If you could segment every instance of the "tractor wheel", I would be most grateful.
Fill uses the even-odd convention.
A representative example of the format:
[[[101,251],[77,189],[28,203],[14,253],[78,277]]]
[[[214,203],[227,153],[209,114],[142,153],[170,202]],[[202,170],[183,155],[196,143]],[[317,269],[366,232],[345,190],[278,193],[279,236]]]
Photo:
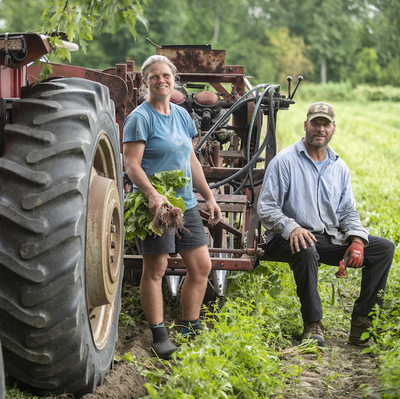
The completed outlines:
[[[13,102],[12,121],[5,128],[5,151],[0,163],[0,333],[2,341],[4,360],[7,373],[40,394],[72,392],[77,397],[93,392],[103,381],[113,362],[119,315],[122,278],[123,245],[122,200],[122,172],[119,139],[113,104],[109,97],[108,88],[98,83],[76,78],[68,79],[59,78],[23,88],[20,99]]]
[[[5,397],[5,376],[3,359],[2,355],[1,342],[0,343],[0,399],[4,399]]]

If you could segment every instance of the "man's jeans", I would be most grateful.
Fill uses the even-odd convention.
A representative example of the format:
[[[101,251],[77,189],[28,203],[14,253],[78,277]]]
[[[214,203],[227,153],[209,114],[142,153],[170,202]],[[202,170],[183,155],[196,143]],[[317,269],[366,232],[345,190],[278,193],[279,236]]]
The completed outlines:
[[[267,245],[266,252],[269,257],[274,260],[289,263],[294,275],[297,286],[297,294],[300,300],[302,317],[304,322],[313,322],[321,320],[323,315],[321,302],[318,290],[318,268],[320,263],[338,267],[343,257],[345,252],[349,245],[333,245],[330,238],[327,234],[313,233],[317,241],[313,246],[306,249],[301,248],[300,252],[292,254],[289,241],[279,236],[275,236]],[[364,248],[364,259],[362,269],[362,277],[360,294],[353,307],[352,320],[356,320],[358,316],[368,316],[375,304],[382,306],[383,302],[383,295],[386,285],[388,275],[394,255],[395,245],[385,238],[369,235],[369,245]]]

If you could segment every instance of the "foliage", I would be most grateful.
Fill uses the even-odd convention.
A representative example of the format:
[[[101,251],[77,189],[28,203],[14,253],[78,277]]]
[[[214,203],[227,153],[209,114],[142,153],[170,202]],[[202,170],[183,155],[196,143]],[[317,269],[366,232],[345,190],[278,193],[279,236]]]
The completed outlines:
[[[87,46],[87,41],[93,40],[93,36],[92,31],[96,28],[100,33],[107,32],[113,34],[122,26],[127,25],[134,38],[138,35],[135,29],[136,20],[146,25],[146,21],[143,17],[142,0],[126,0],[112,1],[104,0],[93,2],[77,0],[55,0],[47,4],[42,16],[45,32],[57,32],[65,30],[68,41],[72,42],[77,39],[80,46],[85,53]],[[66,58],[71,61],[70,53],[69,49],[64,47],[59,37],[56,35],[50,38],[53,50],[53,55],[56,57]],[[41,78],[46,77],[46,72],[42,70]],[[143,4],[147,4],[147,0],[143,0]]]
[[[42,27],[41,18],[45,5],[48,0],[30,0],[8,1],[0,1],[0,11],[2,31],[21,32],[28,31],[39,31]]]
[[[378,87],[370,85],[354,85],[349,81],[337,83],[331,82],[325,85],[319,84],[315,84],[307,82],[303,82],[300,87],[295,96],[295,101],[308,101],[311,103],[322,99],[328,102],[356,102],[358,103],[379,102],[383,101],[388,102],[400,102],[400,88],[391,86],[380,86]]]
[[[40,399],[36,396],[32,396],[28,393],[26,393],[17,388],[17,386],[13,386],[15,387],[6,387],[6,395],[5,399]]]
[[[269,56],[274,60],[274,64],[283,65],[287,67],[280,69],[274,68],[270,73],[271,75],[264,78],[264,74],[260,71],[258,75],[264,82],[284,84],[288,75],[289,74],[295,77],[300,75],[305,76],[312,76],[313,72],[313,65],[305,56],[307,49],[303,39],[299,37],[294,37],[290,35],[288,27],[282,27],[275,29],[267,30],[266,34],[270,44],[269,49]],[[260,65],[260,69],[263,69],[264,65]]]
[[[121,309],[119,317],[119,325],[124,328],[130,327],[135,328],[139,323],[143,323],[145,320],[145,318],[140,301],[139,287],[130,284],[130,280],[124,284],[123,288],[121,305]]]
[[[364,85],[360,85],[355,88],[354,93],[357,97],[362,98],[366,101],[377,101],[396,102],[400,102],[400,88],[391,86],[381,86],[377,87]]]
[[[298,367],[287,364],[280,349],[287,341],[280,327],[279,306],[266,290],[268,284],[265,274],[251,275],[252,285],[247,281],[248,275],[244,273],[237,275],[239,289],[231,292],[222,308],[217,307],[213,310],[205,309],[205,319],[215,328],[207,330],[193,341],[183,342],[178,359],[168,371],[161,368],[146,373],[151,382],[146,386],[152,398],[165,398],[178,397],[193,398],[197,397],[208,398],[253,398],[258,397],[267,398],[282,391],[289,376],[299,373]],[[253,290],[247,290],[251,286]]]
[[[359,54],[358,59],[356,66],[355,72],[355,76],[354,80],[359,83],[376,84],[381,80],[382,73],[381,72],[381,68],[378,62],[378,56],[373,48],[363,48]]]
[[[50,59],[67,59],[71,61],[70,49],[63,45],[62,40],[66,39],[70,42],[77,41],[83,52],[86,53],[87,42],[93,40],[93,31],[100,33],[106,32],[114,34],[123,26],[127,26],[135,39],[137,35],[135,27],[137,20],[147,27],[147,23],[143,15],[143,4],[147,6],[147,0],[101,0],[97,1],[75,0],[34,1],[30,0],[23,0],[23,5],[19,2],[14,2],[10,5],[0,2],[0,8],[3,12],[3,21],[7,26],[7,30],[35,30],[40,33],[51,34],[50,40],[52,47],[52,52],[49,56]],[[51,65],[42,64],[41,80],[45,78],[51,71]],[[24,5],[29,12],[19,12]],[[42,24],[38,25],[41,11]],[[59,32],[65,31],[65,36]]]
[[[327,82],[370,82],[374,84],[400,86],[400,35],[399,2],[395,0],[305,0],[227,0],[223,1],[197,0],[117,0],[91,2],[82,0],[58,0],[45,6],[46,30],[64,29],[81,44],[81,49],[69,55],[68,51],[56,49],[59,54],[70,59],[72,64],[101,70],[132,59],[139,67],[148,56],[154,54],[156,50],[146,41],[146,36],[159,45],[188,45],[211,44],[213,48],[226,49],[227,64],[244,65],[246,74],[255,77],[254,83],[285,84],[286,75],[302,74],[309,82],[321,82],[321,73],[326,70]],[[0,28],[4,31],[39,30],[41,26],[40,16],[47,0],[0,1]],[[360,64],[359,55],[373,62],[369,64]],[[86,51],[87,42],[92,36],[94,40]],[[372,50],[378,56],[374,62],[371,58]]]
[[[125,240],[133,240],[136,235],[142,240],[148,235],[155,234],[161,236],[163,231],[154,224],[154,214],[150,213],[148,199],[143,192],[137,190],[132,193],[128,193],[124,201],[125,207],[129,208],[125,213],[124,217],[126,228]],[[175,197],[176,193],[175,190],[189,184],[190,178],[185,177],[182,170],[175,170],[156,173],[148,178],[158,193],[166,197],[171,204],[184,212],[186,208],[184,201],[181,197]]]

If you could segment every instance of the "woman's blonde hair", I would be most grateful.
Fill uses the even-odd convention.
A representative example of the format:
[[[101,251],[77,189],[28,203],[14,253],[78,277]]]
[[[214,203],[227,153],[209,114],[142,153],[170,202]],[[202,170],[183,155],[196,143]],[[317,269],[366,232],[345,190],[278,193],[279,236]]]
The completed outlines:
[[[140,71],[142,79],[146,82],[148,77],[150,67],[155,64],[167,64],[169,67],[174,78],[177,72],[177,68],[175,66],[167,57],[160,55],[155,55],[148,57],[141,67],[141,71]],[[146,86],[142,83],[140,91],[143,93],[143,96],[146,101],[148,98],[148,90]]]

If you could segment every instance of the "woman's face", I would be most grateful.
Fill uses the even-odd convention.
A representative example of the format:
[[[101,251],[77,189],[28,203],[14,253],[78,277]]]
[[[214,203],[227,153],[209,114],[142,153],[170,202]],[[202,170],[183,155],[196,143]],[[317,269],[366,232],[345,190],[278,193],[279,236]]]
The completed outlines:
[[[150,66],[148,72],[147,76],[146,81],[143,81],[149,91],[150,98],[157,100],[162,100],[171,95],[171,94],[174,89],[174,76],[170,68],[167,64],[163,63],[158,63]]]

